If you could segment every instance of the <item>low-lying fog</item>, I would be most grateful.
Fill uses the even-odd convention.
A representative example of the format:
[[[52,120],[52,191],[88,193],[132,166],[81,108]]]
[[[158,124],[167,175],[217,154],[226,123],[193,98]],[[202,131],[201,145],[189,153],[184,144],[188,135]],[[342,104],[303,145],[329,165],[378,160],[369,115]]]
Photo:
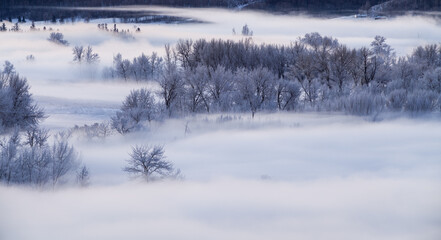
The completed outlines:
[[[254,119],[246,114],[204,115],[168,120],[161,124],[154,124],[146,131],[125,136],[114,135],[103,141],[74,137],[72,143],[80,153],[82,162],[90,168],[92,186],[84,189],[68,188],[51,192],[0,186],[0,239],[277,239],[441,239],[441,122],[439,116],[418,119],[396,118],[375,122],[356,117],[328,114],[258,113]],[[253,42],[287,44],[306,33],[315,32],[334,37],[351,47],[369,46],[375,35],[383,35],[400,56],[410,53],[415,46],[440,42],[441,24],[429,17],[399,17],[378,21],[367,19],[318,19],[305,16],[272,15],[264,13],[203,9],[184,9],[154,8],[172,15],[190,17],[206,22],[201,24],[136,24],[142,31],[135,34],[134,24],[117,24],[119,29],[130,29],[133,39],[122,38],[97,28],[97,23],[106,22],[112,27],[112,19],[95,20],[89,23],[61,24],[37,22],[36,28],[50,27],[62,33],[70,44],[67,48],[47,41],[50,31],[29,31],[30,22],[21,25],[23,32],[0,32],[0,63],[8,60],[14,64],[18,73],[28,79],[33,96],[49,117],[41,125],[54,130],[109,120],[131,89],[142,87],[155,88],[153,83],[132,83],[101,80],[102,67],[111,66],[113,56],[119,53],[128,58],[155,51],[162,55],[164,43],[174,44],[178,39],[219,38],[239,39],[242,26],[247,24],[254,33]],[[166,155],[185,176],[185,181],[148,184],[131,181],[122,170],[131,148],[134,144],[162,144]],[[73,64],[72,48],[76,45],[91,45],[102,59],[96,67]],[[35,55],[35,61],[26,61],[26,55]],[[239,35],[232,35],[233,27]]]
[[[62,239],[71,240],[82,239],[86,240],[99,239],[220,239],[253,239],[324,239],[435,240],[441,235],[439,226],[441,209],[439,196],[441,187],[440,183],[422,179],[380,178],[350,178],[348,179],[327,179],[308,182],[283,182],[222,180],[208,183],[203,182],[165,183],[146,185],[137,185],[131,184],[108,187],[93,187],[82,190],[72,189],[46,193],[11,188],[7,189],[1,188],[0,209],[2,213],[0,220],[0,238],[5,239]]]
[[[44,192],[22,188],[0,187],[0,238],[5,239],[178,239],[294,239],[426,239],[434,240],[440,238],[441,206],[441,122],[437,119],[400,119],[372,122],[353,117],[311,114],[258,114],[253,120],[247,115],[204,115],[178,120],[168,120],[159,126],[153,126],[151,131],[125,136],[113,136],[103,142],[77,139],[72,142],[81,153],[83,162],[90,167],[92,185],[87,188],[62,188],[54,192]],[[167,158],[186,176],[184,181],[144,184],[137,180],[131,181],[122,169],[133,144],[164,144]]]

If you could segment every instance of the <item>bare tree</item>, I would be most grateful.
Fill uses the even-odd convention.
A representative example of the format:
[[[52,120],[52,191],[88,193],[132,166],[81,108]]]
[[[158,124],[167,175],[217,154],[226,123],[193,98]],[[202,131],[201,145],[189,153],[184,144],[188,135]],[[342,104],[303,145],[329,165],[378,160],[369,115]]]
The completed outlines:
[[[130,66],[131,64],[129,60],[125,59],[123,61],[122,56],[119,52],[115,57],[114,55],[113,63],[116,75],[118,76],[116,77],[123,78],[126,82],[129,78],[129,72]]]
[[[166,56],[164,68],[161,76],[158,81],[160,86],[160,94],[164,101],[165,106],[168,113],[172,117],[173,111],[177,106],[176,106],[179,102],[181,96],[182,98],[183,86],[183,81],[178,68],[176,61],[176,55],[171,49],[169,45],[166,45],[165,48],[166,52]]]
[[[76,62],[80,63],[85,62],[89,63],[89,64],[98,62],[99,60],[99,56],[97,53],[93,53],[93,50],[91,46],[89,46],[86,48],[85,48],[82,46],[76,46],[72,49],[74,57],[73,61]]]
[[[25,144],[29,145],[30,147],[37,146],[41,148],[41,147],[45,146],[49,137],[49,130],[45,129],[42,129],[35,126],[31,126],[30,128],[26,130],[25,137]]]
[[[17,126],[22,129],[37,125],[40,120],[45,117],[43,111],[35,104],[29,91],[29,86],[26,79],[21,77],[16,73],[15,73],[13,65],[6,61],[3,69],[0,73],[0,126],[6,129]]]
[[[99,55],[97,53],[93,53],[93,50],[91,46],[88,46],[87,49],[85,49],[84,57],[87,63],[95,63],[99,61]]]
[[[73,55],[74,55],[73,61],[81,63],[84,58],[84,47],[82,46],[76,46],[71,50],[73,51]]]
[[[79,170],[77,173],[77,183],[82,187],[87,187],[90,183],[90,174],[88,169],[84,164]]]
[[[138,177],[142,177],[147,181],[152,181],[165,178],[171,177],[175,177],[179,174],[179,170],[175,171],[172,163],[165,160],[164,151],[163,146],[147,146],[144,145],[132,147],[132,152],[128,161],[128,166],[123,170]]]
[[[62,177],[72,170],[77,166],[77,154],[72,146],[68,143],[66,135],[59,134],[52,148],[52,155],[53,159],[52,166],[52,175],[51,173],[53,187],[55,187],[59,181],[61,177]]]

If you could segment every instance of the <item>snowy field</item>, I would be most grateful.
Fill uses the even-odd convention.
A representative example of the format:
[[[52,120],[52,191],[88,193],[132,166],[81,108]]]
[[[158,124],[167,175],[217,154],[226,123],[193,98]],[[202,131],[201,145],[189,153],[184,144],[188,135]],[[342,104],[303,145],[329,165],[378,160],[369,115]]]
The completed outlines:
[[[418,118],[391,116],[377,123],[360,117],[320,113],[258,113],[253,120],[250,114],[232,113],[190,116],[152,124],[148,130],[122,136],[115,134],[103,140],[91,140],[74,136],[72,143],[91,172],[91,186],[83,189],[72,187],[61,188],[55,191],[42,191],[24,188],[0,186],[0,239],[254,239],[404,239],[433,240],[441,238],[441,117],[436,114]],[[41,124],[53,132],[79,125],[108,121],[131,90],[143,87],[155,89],[156,84],[102,80],[101,75],[103,68],[112,64],[113,56],[119,53],[130,59],[141,54],[155,51],[162,55],[166,43],[175,44],[179,39],[218,38],[239,40],[243,36],[231,34],[233,27],[238,33],[246,23],[254,33],[253,42],[287,44],[306,33],[315,32],[334,37],[351,47],[368,46],[376,35],[383,35],[400,56],[409,54],[415,46],[441,42],[441,24],[434,19],[422,17],[401,17],[378,21],[366,19],[317,19],[304,16],[278,16],[262,13],[204,9],[183,9],[153,8],[171,15],[190,17],[206,22],[199,24],[138,24],[142,32],[134,33],[134,24],[117,24],[119,29],[130,29],[134,38],[128,40],[98,29],[97,23],[112,23],[112,19],[93,20],[89,23],[57,24],[37,21],[36,28],[50,27],[63,33],[70,46],[60,46],[47,41],[50,31],[29,31],[30,22],[21,25],[23,32],[0,32],[0,62],[7,60],[14,64],[18,73],[27,78],[34,98],[49,116]],[[164,146],[166,155],[185,176],[184,181],[147,184],[131,179],[122,171],[131,148],[137,144],[159,144]],[[73,64],[72,47],[76,45],[91,45],[102,61],[95,67]],[[36,57],[34,61],[25,60],[30,53]]]

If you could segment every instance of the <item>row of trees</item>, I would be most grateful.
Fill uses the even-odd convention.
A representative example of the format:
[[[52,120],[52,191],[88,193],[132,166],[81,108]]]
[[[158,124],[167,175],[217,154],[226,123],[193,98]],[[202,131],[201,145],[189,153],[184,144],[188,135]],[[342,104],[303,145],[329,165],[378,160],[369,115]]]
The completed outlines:
[[[124,102],[121,109],[112,120],[114,128],[123,133],[130,131],[143,122],[166,116],[179,116],[183,114],[234,111],[246,111],[253,115],[259,111],[335,111],[358,115],[368,115],[375,116],[384,111],[405,111],[414,114],[439,110],[441,106],[441,46],[435,44],[417,47],[410,56],[397,58],[384,37],[376,36],[370,46],[352,50],[331,37],[324,37],[315,32],[300,38],[289,46],[254,44],[251,37],[238,42],[227,40],[180,40],[175,47],[165,46],[166,53],[162,61],[158,61],[157,74],[152,75],[149,71],[139,71],[144,67],[137,61],[121,60],[119,53],[115,58],[114,65],[111,69],[115,76],[126,80],[155,79],[160,87],[160,92],[152,92],[146,89],[133,91]]]
[[[113,60],[113,66],[109,67],[104,70],[104,77],[109,78],[117,78],[124,79],[125,81],[129,80],[142,81],[152,80],[157,79],[160,74],[163,63],[163,58],[158,56],[154,51],[151,55],[142,54],[131,61],[128,59],[123,59],[121,54],[118,53]]]
[[[76,173],[76,179],[80,185],[84,186],[88,184],[89,178],[89,172],[86,166],[81,166],[76,152],[73,147],[68,142],[68,135],[64,134],[57,134],[54,138],[53,144],[48,143],[49,136],[48,131],[36,128],[30,128],[23,132],[15,130],[10,137],[3,138],[0,142],[0,182],[6,184],[16,184],[34,186],[39,188],[54,187],[68,181],[70,176]]]

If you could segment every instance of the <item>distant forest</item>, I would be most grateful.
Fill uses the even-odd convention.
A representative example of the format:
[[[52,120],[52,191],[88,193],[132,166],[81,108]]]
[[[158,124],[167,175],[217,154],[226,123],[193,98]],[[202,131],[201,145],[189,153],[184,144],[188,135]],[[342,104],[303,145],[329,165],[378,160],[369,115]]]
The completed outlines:
[[[3,14],[10,12],[12,8],[18,7],[39,6],[74,7],[93,7],[127,5],[139,4],[172,6],[187,7],[223,7],[232,8],[249,4],[247,8],[280,11],[305,10],[311,11],[328,10],[357,10],[362,9],[366,10],[372,6],[386,2],[391,2],[386,10],[441,10],[441,0],[394,0],[390,1],[384,0],[78,0],[74,1],[68,0],[2,0],[0,3],[0,9]]]
[[[372,6],[380,3],[387,2],[384,0],[266,0],[262,1],[248,0],[78,0],[74,1],[68,0],[1,0],[1,7],[4,8],[18,6],[112,6],[132,4],[145,4],[160,5],[175,6],[198,7],[235,7],[239,5],[254,2],[261,2],[256,4],[261,7],[274,8],[281,9],[281,8],[314,10],[325,9],[335,10],[350,9],[358,9],[364,6]],[[439,8],[441,4],[441,0],[400,0],[397,2],[402,2],[410,6],[416,10],[422,10],[426,9]]]
[[[335,10],[344,9],[358,9],[363,6],[368,2],[368,5],[373,5],[384,2],[386,0],[305,0],[266,0],[262,1],[250,0],[79,0],[75,1],[67,0],[2,0],[3,7],[14,6],[95,6],[111,6],[135,4],[145,4],[160,5],[175,6],[198,7],[235,7],[244,4],[255,2],[260,6],[264,6],[272,8],[279,8],[283,7],[309,9],[331,9]],[[423,1],[419,0],[414,0],[414,2],[439,2],[439,0],[427,0]]]

